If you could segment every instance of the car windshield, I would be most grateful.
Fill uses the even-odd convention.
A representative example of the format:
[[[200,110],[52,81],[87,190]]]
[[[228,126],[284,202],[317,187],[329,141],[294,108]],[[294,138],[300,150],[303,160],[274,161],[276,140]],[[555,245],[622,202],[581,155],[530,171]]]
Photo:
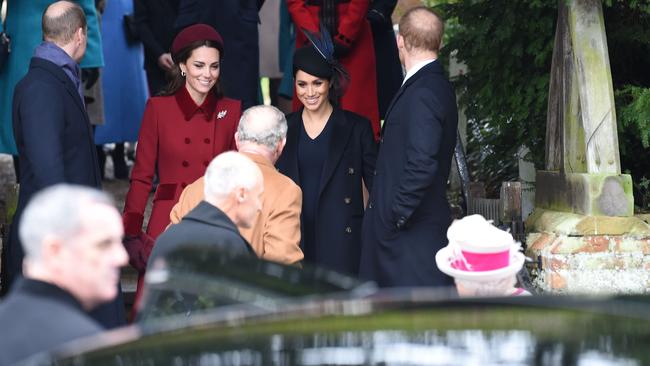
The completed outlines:
[[[51,353],[36,357],[28,364],[87,365],[410,365],[553,365],[559,364],[638,365],[650,364],[650,298],[645,296],[596,297],[540,296],[489,298],[457,298],[448,291],[431,289],[379,289],[348,276],[319,268],[283,266],[229,253],[187,248],[170,255],[147,275],[147,291],[141,318],[136,326],[85,339]]]
[[[190,316],[196,312],[228,306],[239,305],[262,311],[274,311],[287,301],[298,298],[305,299],[312,296],[345,292],[349,294],[366,294],[376,289],[372,283],[365,283],[353,277],[326,269],[312,266],[287,266],[235,253],[203,247],[184,247],[168,254],[165,258],[154,264],[153,268],[148,271],[145,279],[146,287],[142,308],[137,321],[144,322],[179,314]]]

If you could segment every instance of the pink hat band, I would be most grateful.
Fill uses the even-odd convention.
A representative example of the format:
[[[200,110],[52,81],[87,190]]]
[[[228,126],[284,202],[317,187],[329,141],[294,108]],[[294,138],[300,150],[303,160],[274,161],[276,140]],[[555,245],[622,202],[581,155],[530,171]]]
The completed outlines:
[[[481,272],[501,269],[509,266],[510,258],[510,249],[501,252],[485,253],[477,253],[465,251],[461,251],[465,260],[459,259],[454,260],[451,264],[452,268],[459,270],[471,272]]]

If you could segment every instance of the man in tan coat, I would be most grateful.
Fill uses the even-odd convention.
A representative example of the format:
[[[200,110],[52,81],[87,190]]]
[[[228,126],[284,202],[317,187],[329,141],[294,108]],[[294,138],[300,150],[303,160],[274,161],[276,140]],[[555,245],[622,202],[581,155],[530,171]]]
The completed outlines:
[[[274,164],[281,153],[286,141],[287,123],[283,113],[274,107],[261,105],[247,109],[242,115],[235,137],[238,150],[256,163],[262,172],[264,183],[264,192],[262,196],[262,209],[251,228],[238,227],[243,237],[247,239],[257,256],[263,259],[284,264],[296,264],[304,258],[300,246],[300,219],[302,203],[302,193],[299,187],[289,178],[276,171]],[[170,214],[171,225],[176,224],[190,211],[203,200],[204,178],[202,177],[185,188]]]

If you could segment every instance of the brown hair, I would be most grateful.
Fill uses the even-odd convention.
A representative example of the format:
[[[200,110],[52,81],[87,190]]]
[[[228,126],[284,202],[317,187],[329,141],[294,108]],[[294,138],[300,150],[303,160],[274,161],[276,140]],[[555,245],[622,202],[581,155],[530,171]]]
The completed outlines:
[[[75,32],[81,27],[86,33],[87,27],[86,17],[83,10],[78,4],[65,0],[64,2],[68,3],[68,7],[61,13],[56,16],[47,15],[49,10],[55,3],[49,5],[45,10],[42,16],[42,31],[44,40],[50,40],[64,45],[73,40]]]
[[[405,46],[409,52],[412,48],[431,51],[438,53],[444,32],[444,21],[438,14],[431,9],[424,6],[418,6],[409,10],[404,14],[399,23],[399,34],[404,38]]]
[[[223,49],[219,43],[208,40],[200,40],[191,43],[187,46],[183,48],[176,54],[172,55],[174,62],[172,69],[168,70],[166,76],[168,83],[167,87],[157,95],[166,96],[174,95],[179,89],[185,85],[185,78],[181,74],[180,63],[185,63],[189,58],[194,50],[203,46],[217,49],[219,53],[220,69],[223,53]],[[220,76],[219,78],[211,90],[211,92],[218,98],[223,98],[223,93],[220,82]]]

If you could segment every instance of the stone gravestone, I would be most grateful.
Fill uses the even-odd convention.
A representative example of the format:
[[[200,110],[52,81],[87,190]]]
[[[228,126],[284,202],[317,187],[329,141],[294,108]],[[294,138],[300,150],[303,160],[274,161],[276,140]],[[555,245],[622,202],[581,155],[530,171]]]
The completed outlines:
[[[544,291],[563,293],[610,293],[647,292],[650,278],[650,225],[633,215],[632,177],[621,172],[613,91],[601,0],[559,0],[559,9],[551,71],[547,121],[545,170],[536,172],[535,210],[527,219],[527,255],[535,259],[538,267],[532,273],[539,288]]]

